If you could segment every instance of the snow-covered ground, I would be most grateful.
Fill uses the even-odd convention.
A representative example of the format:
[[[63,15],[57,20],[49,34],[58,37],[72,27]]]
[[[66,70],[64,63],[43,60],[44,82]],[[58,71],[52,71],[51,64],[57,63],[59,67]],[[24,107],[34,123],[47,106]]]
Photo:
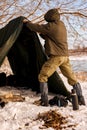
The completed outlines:
[[[66,127],[61,130],[87,130],[87,106],[79,106],[79,110],[75,111],[73,111],[71,102],[70,104],[69,102],[67,107],[61,107],[55,106],[51,107],[51,106],[46,107],[42,106],[38,106],[32,103],[37,100],[40,99],[40,94],[37,95],[36,93],[31,91],[32,90],[19,90],[15,88],[8,86],[5,87],[0,87],[0,94],[8,94],[6,93],[20,94],[25,97],[25,101],[23,102],[8,102],[5,106],[4,108],[0,108],[0,130],[42,130],[40,129],[47,130],[54,130],[54,129],[50,127],[51,128],[43,128],[43,126],[44,122],[38,119],[39,120],[34,120],[36,119],[38,114],[44,112],[50,111],[51,110],[55,110],[60,113],[65,117],[67,117],[67,121],[68,121],[65,125]],[[81,84],[82,88],[86,103],[87,105],[87,82],[79,80],[80,84]],[[66,78],[61,75],[64,82],[69,90],[71,90],[71,86],[68,85]],[[49,98],[53,97],[55,95],[53,95],[49,93]],[[74,60],[76,58],[75,56]],[[67,127],[70,126],[72,127]]]
[[[6,87],[0,88],[0,94],[13,93],[20,94],[25,97],[25,101],[23,102],[10,102],[6,104],[4,108],[0,108],[0,130],[40,130],[44,122],[40,120],[34,120],[36,119],[38,114],[44,112],[46,112],[52,110],[56,110],[60,113],[65,117],[69,117],[67,119],[68,123],[65,124],[66,128],[62,129],[65,130],[87,130],[87,106],[79,106],[79,110],[73,111],[71,103],[70,104],[69,102],[67,107],[61,107],[55,106],[51,107],[51,106],[46,107],[42,106],[38,106],[32,103],[37,100],[40,99],[40,95],[36,95],[36,93],[31,91],[32,90],[18,90],[14,88],[8,86]],[[82,88],[83,88],[83,92],[85,97],[86,103],[87,105],[87,87],[86,89],[87,82],[81,82]],[[52,128],[43,128],[43,130],[55,130]],[[52,97],[53,97],[52,94],[49,94],[49,98]],[[68,127],[68,126],[72,125],[72,127]],[[67,86],[68,88],[68,85]],[[26,125],[27,124],[29,125]]]

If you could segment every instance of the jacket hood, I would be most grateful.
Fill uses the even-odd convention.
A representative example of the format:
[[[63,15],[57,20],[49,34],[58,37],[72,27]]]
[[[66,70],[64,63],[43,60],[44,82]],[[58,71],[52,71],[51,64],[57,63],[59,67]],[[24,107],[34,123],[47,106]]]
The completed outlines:
[[[60,15],[57,9],[51,9],[48,11],[47,12],[44,16],[44,18],[47,22],[51,22],[60,20]]]

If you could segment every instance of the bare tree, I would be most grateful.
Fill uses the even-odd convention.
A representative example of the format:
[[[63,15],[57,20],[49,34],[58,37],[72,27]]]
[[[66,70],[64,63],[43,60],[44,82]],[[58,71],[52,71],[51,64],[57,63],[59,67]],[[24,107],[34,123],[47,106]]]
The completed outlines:
[[[79,43],[83,44],[84,47],[84,41],[86,44],[87,38],[87,5],[87,1],[85,0],[64,0],[57,1],[51,0],[36,0],[38,1],[33,0],[29,1],[30,0],[0,0],[0,27],[3,27],[5,25],[12,19],[19,16],[24,16],[33,22],[37,22],[39,23],[44,22],[44,17],[43,17],[46,11],[51,8],[57,8],[60,13],[61,17],[61,19],[65,22],[68,32],[68,39],[71,43],[73,47],[74,46]]]

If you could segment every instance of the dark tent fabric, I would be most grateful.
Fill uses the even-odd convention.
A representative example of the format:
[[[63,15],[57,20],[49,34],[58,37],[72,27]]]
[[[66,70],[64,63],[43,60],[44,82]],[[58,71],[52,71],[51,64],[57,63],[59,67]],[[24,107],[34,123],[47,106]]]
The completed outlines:
[[[22,86],[27,86],[28,88],[32,88],[32,90],[39,91],[39,88],[38,75],[43,64],[47,59],[47,58],[45,54],[42,46],[38,37],[37,33],[33,32],[27,28],[25,24],[23,24],[23,19],[25,18],[21,16],[12,20],[4,27],[0,30],[0,65],[2,64],[5,57],[7,56],[13,72],[14,76],[16,79],[17,85]],[[56,71],[48,80],[48,83],[49,91],[54,93],[61,94],[65,96],[67,96],[70,94],[59,75]]]

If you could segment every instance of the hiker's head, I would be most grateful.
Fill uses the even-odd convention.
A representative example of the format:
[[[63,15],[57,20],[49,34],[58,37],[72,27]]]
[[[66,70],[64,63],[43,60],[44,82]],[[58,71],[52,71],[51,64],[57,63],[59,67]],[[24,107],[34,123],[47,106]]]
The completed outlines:
[[[48,22],[58,21],[60,19],[60,15],[57,9],[50,9],[50,11],[49,9],[45,15],[44,14],[44,19]]]

